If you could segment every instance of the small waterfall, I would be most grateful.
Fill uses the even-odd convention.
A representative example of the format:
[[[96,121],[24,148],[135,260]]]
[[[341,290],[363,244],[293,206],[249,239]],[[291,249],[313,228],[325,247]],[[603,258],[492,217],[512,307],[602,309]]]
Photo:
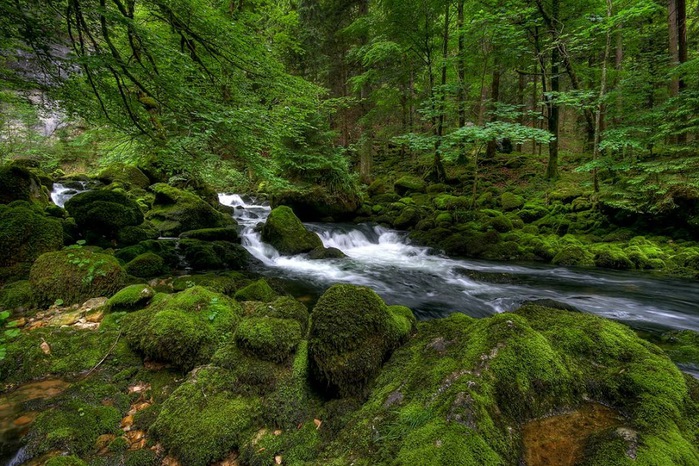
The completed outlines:
[[[84,192],[88,190],[87,186],[88,182],[84,181],[77,181],[75,182],[71,182],[69,186],[61,183],[54,183],[52,192],[50,193],[52,202],[60,207],[64,207],[65,203],[71,198],[77,194]]]

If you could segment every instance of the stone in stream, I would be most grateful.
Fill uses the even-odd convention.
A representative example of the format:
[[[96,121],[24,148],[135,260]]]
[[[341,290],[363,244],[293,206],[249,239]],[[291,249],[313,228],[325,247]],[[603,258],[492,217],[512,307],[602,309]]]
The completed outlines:
[[[280,206],[271,211],[262,229],[262,239],[276,248],[279,253],[283,255],[295,255],[308,252],[323,246],[322,242],[316,233],[308,231],[290,208],[285,206]]]

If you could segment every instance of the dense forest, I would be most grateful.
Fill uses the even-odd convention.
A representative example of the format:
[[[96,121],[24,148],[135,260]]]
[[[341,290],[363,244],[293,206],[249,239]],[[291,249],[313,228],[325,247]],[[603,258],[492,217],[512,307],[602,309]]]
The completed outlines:
[[[699,2],[680,0],[6,0],[0,2],[0,463],[15,466],[482,465],[699,466]]]

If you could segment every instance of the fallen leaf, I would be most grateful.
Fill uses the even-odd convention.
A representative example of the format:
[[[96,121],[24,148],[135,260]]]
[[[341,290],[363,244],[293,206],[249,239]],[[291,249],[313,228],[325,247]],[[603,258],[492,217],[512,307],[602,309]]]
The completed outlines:
[[[277,465],[281,465],[282,463],[282,456],[280,455],[276,455],[275,458],[275,462]]]
[[[44,354],[49,355],[51,354],[51,348],[50,346],[46,341],[42,339],[42,343],[41,343],[40,347]]]
[[[317,431],[321,426],[322,425],[322,421],[318,419],[314,419],[314,423],[316,426]]]

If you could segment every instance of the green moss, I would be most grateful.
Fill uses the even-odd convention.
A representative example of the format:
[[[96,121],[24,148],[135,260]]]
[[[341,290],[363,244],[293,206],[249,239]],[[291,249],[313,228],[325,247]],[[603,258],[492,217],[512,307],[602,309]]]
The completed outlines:
[[[222,228],[235,226],[235,221],[229,216],[220,212],[196,195],[165,184],[159,183],[148,188],[155,194],[155,198],[152,209],[148,212],[147,217],[156,227],[160,231],[162,236],[176,236],[183,232],[208,228]]]
[[[127,453],[125,460],[125,466],[158,466],[159,462],[157,453],[149,449],[143,449],[132,451]]]
[[[586,250],[582,247],[577,245],[569,245],[564,247],[552,258],[552,263],[556,265],[567,266],[590,266],[594,265],[593,256]]]
[[[305,305],[299,301],[291,297],[281,297],[271,302],[258,305],[254,310],[252,315],[258,317],[266,316],[284,319],[292,319],[299,323],[303,335],[305,335],[308,326],[309,314]]]
[[[7,267],[22,263],[29,264],[42,254],[59,249],[63,246],[63,229],[60,221],[46,216],[26,203],[15,203],[12,207],[0,206],[0,267]]]
[[[225,241],[234,243],[241,242],[237,232],[237,229],[233,227],[228,227],[226,228],[212,228],[188,231],[180,234],[180,238],[186,238],[204,241]]]
[[[123,287],[126,275],[116,258],[107,254],[92,252],[83,248],[68,248],[61,251],[46,253],[39,257],[35,262],[30,271],[30,282],[33,288],[39,305],[46,306],[60,299],[66,304],[80,303],[90,298],[102,296],[110,296]]]
[[[509,192],[504,192],[500,197],[500,205],[504,211],[509,211],[521,208],[525,203],[523,197]]]
[[[177,267],[180,262],[180,258],[176,249],[176,242],[169,240],[149,240],[143,241],[136,245],[125,247],[115,252],[115,256],[124,263],[127,263],[143,253],[152,252],[163,258],[166,264],[170,267]]]
[[[283,362],[291,355],[301,340],[302,336],[300,324],[294,320],[269,317],[249,317],[243,319],[238,326],[235,336],[236,343],[242,348],[262,359],[277,362]]]
[[[678,363],[690,363],[699,366],[699,333],[687,329],[682,331],[674,331],[663,334],[661,338],[660,345],[670,357],[674,361]]]
[[[8,204],[14,201],[20,200],[34,202],[43,205],[49,204],[49,197],[42,185],[38,177],[30,170],[17,164],[9,164],[0,167],[0,204]]]
[[[28,280],[23,280],[7,284],[0,289],[0,310],[14,310],[31,308],[34,304],[35,299],[31,285]]]
[[[124,331],[127,340],[132,347],[150,358],[171,363],[180,369],[187,370],[210,359],[219,344],[231,336],[235,330],[241,311],[240,306],[230,298],[201,287],[195,286],[177,294],[165,296],[145,309],[130,314],[124,317],[125,324]]]
[[[410,228],[414,226],[419,222],[422,217],[421,213],[417,208],[411,207],[405,207],[401,212],[396,218],[393,223],[393,226],[398,229],[406,229]]]
[[[596,266],[598,267],[622,270],[634,269],[634,264],[626,255],[624,251],[617,247],[608,245],[598,245],[593,248],[594,256],[593,260]]]
[[[127,312],[140,309],[148,305],[148,304],[155,295],[155,291],[149,286],[145,284],[136,284],[124,288],[118,292],[108,300],[107,305],[108,309],[113,312]]]
[[[194,286],[202,286],[210,289],[218,293],[229,295],[234,293],[238,285],[238,282],[244,278],[242,274],[238,272],[229,272],[221,274],[212,273],[178,276],[172,282],[172,286],[174,291],[178,292]]]
[[[393,338],[397,341],[402,342],[406,341],[409,336],[416,330],[417,321],[411,309],[405,306],[397,305],[389,306],[386,309],[393,315],[390,323],[392,327]]]
[[[81,232],[92,233],[110,238],[116,238],[120,229],[124,227],[140,225],[144,219],[138,204],[126,195],[118,191],[102,190],[94,190],[77,194],[65,203],[65,208],[75,220]]]
[[[513,229],[513,225],[511,220],[500,212],[495,210],[485,209],[480,211],[487,216],[485,224],[496,231],[503,233],[511,231]]]
[[[225,241],[203,241],[192,239],[182,239],[179,243],[179,247],[188,265],[194,270],[232,269],[237,270],[243,269],[247,266],[249,258],[249,254],[245,248],[240,245]]]
[[[140,359],[131,351],[123,338],[119,338],[119,329],[102,324],[98,331],[78,330],[70,328],[45,327],[30,331],[24,331],[7,345],[7,357],[0,362],[0,379],[7,383],[17,384],[48,376],[64,376],[77,374],[93,369],[107,354],[111,355],[103,362],[102,367],[117,367],[121,365],[139,366]],[[45,354],[41,347],[44,341],[50,346],[50,354]]]
[[[52,450],[66,451],[72,454],[83,455],[92,449],[99,435],[117,433],[121,416],[119,410],[114,407],[88,403],[78,400],[72,400],[59,408],[51,409],[40,414],[32,426],[27,438],[28,449],[35,455],[40,455]]]
[[[253,301],[270,302],[274,300],[276,296],[276,294],[268,284],[265,279],[260,279],[235,292],[235,299],[241,301]]]
[[[440,194],[435,197],[432,201],[435,208],[439,210],[449,210],[468,209],[470,206],[470,199],[464,196],[456,196],[448,194]]]
[[[128,274],[140,278],[151,278],[163,274],[166,270],[164,259],[155,253],[147,252],[137,256],[126,265],[125,269]]]
[[[149,186],[150,182],[147,176],[137,167],[120,163],[114,163],[100,172],[96,178],[106,184],[117,182],[126,183],[136,187],[145,188]]]
[[[400,196],[413,192],[417,192],[424,193],[426,189],[426,185],[425,181],[417,177],[413,176],[404,176],[395,181],[394,186],[394,191]]]
[[[205,466],[224,457],[230,452],[239,448],[262,408],[259,399],[233,396],[223,391],[209,389],[204,382],[193,379],[180,386],[165,402],[159,415],[149,432],[161,442],[167,451],[189,466]]]
[[[133,226],[125,226],[119,229],[117,235],[117,240],[120,246],[129,245],[134,245],[144,241],[157,239],[159,236],[159,232],[151,222],[145,221],[141,225]]]
[[[337,392],[341,396],[361,393],[376,375],[386,357],[399,343],[394,316],[378,295],[368,288],[349,285],[334,285],[321,296],[312,313],[309,346],[311,373],[317,383]]]
[[[307,230],[289,207],[281,206],[272,210],[262,230],[262,239],[272,245],[282,254],[287,255],[294,255],[311,251],[316,248],[323,245],[318,235]]]
[[[86,462],[74,455],[68,456],[58,456],[50,458],[45,464],[45,466],[89,466]]]

